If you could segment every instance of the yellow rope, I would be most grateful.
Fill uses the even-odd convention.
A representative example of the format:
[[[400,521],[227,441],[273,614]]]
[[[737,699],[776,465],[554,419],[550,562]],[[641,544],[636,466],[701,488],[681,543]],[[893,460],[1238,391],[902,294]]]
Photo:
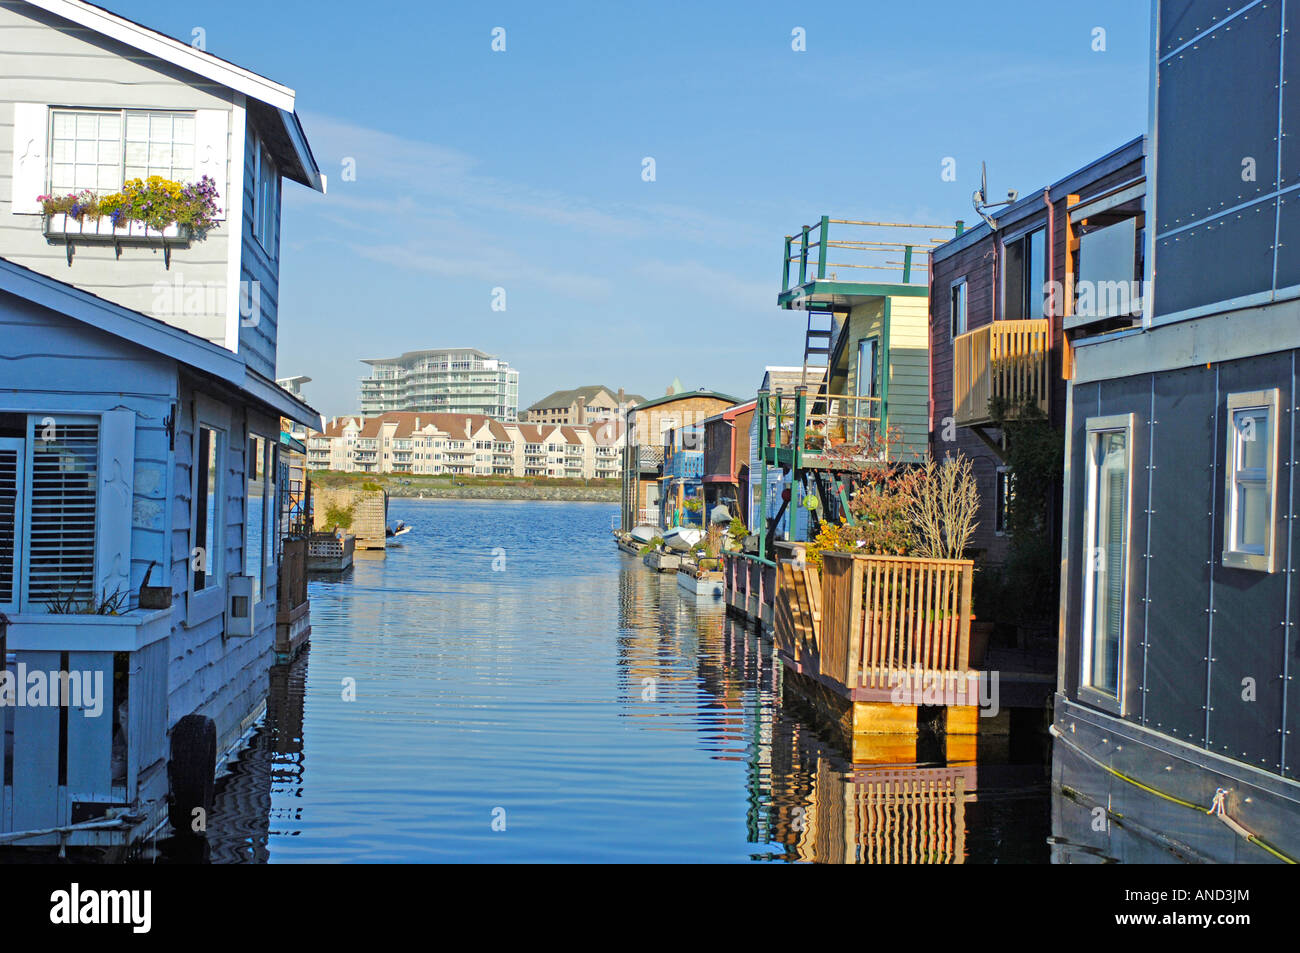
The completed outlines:
[[[1221,788],[1212,806],[1207,808],[1166,793],[1126,775],[1101,761],[1065,738],[1061,731],[1053,725],[1048,728],[1052,736],[1087,760],[1114,776],[1147,792],[1175,804],[1207,814],[1219,816],[1228,826],[1249,842],[1259,847],[1287,864],[1298,864],[1297,860],[1287,855],[1240,825],[1223,811],[1223,798],[1227,792]],[[1123,815],[1104,808],[1110,814],[1123,820]]]

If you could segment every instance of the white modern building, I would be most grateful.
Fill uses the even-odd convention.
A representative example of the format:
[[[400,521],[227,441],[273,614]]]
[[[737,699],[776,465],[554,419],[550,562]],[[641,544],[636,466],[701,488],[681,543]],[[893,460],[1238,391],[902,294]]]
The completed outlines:
[[[506,362],[479,350],[470,348],[447,348],[407,352],[398,357],[363,361],[372,368],[371,376],[361,379],[361,411],[367,416],[399,411],[480,415],[510,422],[518,419],[518,372]]]

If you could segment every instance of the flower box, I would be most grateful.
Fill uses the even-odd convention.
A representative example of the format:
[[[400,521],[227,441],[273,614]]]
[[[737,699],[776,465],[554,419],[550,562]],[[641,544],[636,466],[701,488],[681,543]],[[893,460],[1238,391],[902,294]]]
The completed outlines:
[[[49,238],[56,238],[109,242],[141,242],[145,243],[166,242],[188,242],[192,236],[189,227],[174,223],[162,230],[151,228],[141,222],[129,222],[115,227],[109,217],[79,219],[65,214],[52,214],[45,217],[44,233]]]
[[[59,614],[37,612],[11,615],[7,631],[8,651],[87,652],[135,652],[170,635],[172,619],[171,608],[158,610],[135,609],[118,616]]]

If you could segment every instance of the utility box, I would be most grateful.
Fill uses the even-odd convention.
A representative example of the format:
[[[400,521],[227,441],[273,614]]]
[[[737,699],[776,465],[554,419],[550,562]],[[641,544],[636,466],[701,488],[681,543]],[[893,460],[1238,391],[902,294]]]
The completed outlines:
[[[254,633],[254,608],[255,602],[254,577],[247,575],[233,575],[228,578],[228,607],[226,615],[226,637],[251,637]]]

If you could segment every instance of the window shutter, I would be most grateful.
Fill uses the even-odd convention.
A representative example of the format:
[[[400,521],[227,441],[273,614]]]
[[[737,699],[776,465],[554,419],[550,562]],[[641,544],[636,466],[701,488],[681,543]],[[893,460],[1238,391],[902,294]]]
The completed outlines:
[[[21,549],[19,537],[20,513],[19,507],[22,501],[21,482],[23,471],[22,442],[15,440],[0,440],[0,607],[6,606],[12,608],[16,606],[18,584],[17,557]],[[5,663],[0,658],[0,668]]]
[[[14,103],[13,152],[11,210],[13,214],[40,214],[43,208],[36,198],[46,192],[47,146],[49,131],[49,110],[45,104]]]
[[[41,419],[34,417],[31,432],[31,479],[28,554],[25,569],[28,611],[35,611],[53,601],[65,601],[74,596],[79,602],[90,598],[97,581],[94,575],[96,551],[96,504],[99,486],[98,448],[99,426],[92,422],[65,423],[59,420],[50,425],[52,439],[45,441],[46,431]]]
[[[230,111],[201,109],[196,111],[195,136],[195,181],[206,175],[214,180],[218,194],[217,204],[220,211],[217,218],[224,221],[230,203],[227,191]]]
[[[133,513],[135,431],[135,412],[128,410],[114,410],[102,414],[99,493],[99,533],[96,541],[97,561],[97,593],[112,596],[115,591],[129,592],[131,588],[131,544]]]

